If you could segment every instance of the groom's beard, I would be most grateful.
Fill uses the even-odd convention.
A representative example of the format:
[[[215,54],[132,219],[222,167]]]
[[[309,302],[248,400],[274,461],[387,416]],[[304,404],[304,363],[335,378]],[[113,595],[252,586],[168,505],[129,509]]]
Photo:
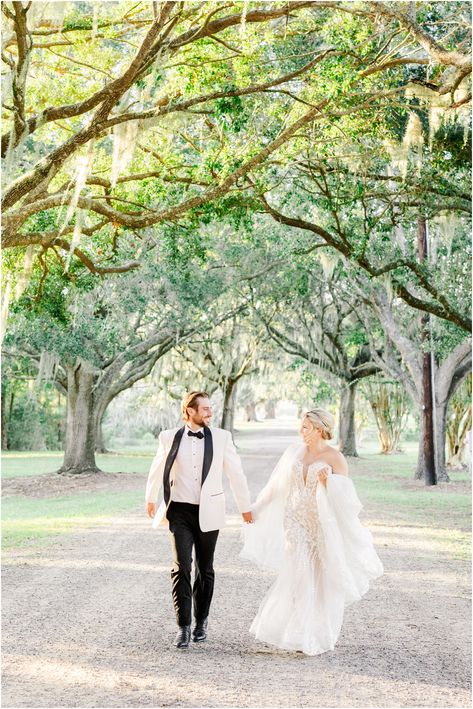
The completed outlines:
[[[208,427],[210,425],[211,421],[211,417],[205,419],[201,417],[197,418],[194,418],[193,423],[198,426]]]

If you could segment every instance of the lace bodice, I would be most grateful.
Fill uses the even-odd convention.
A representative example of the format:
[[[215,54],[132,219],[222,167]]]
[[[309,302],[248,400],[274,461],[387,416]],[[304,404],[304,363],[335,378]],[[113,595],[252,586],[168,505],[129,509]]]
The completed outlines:
[[[287,543],[293,546],[304,546],[309,549],[310,557],[319,559],[320,555],[321,533],[317,510],[316,497],[317,487],[319,483],[317,474],[320,469],[328,465],[322,461],[317,461],[304,467],[302,460],[298,459],[293,464],[288,495],[285,506],[284,523]],[[304,481],[304,472],[307,473]]]

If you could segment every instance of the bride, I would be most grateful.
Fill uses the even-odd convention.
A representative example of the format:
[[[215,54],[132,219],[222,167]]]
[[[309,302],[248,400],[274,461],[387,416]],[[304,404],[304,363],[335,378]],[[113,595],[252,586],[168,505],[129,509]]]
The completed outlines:
[[[348,473],[347,462],[343,455],[326,442],[332,438],[334,420],[331,414],[321,409],[315,409],[304,414],[299,431],[304,442],[291,445],[284,453],[252,508],[254,523],[243,528],[244,545],[240,555],[264,568],[278,569],[279,574],[264,598],[249,630],[256,639],[286,650],[301,651],[308,655],[316,655],[333,649],[340,633],[345,606],[361,598],[369,589],[369,581],[382,575],[383,567],[374,549],[371,533],[359,523],[358,515],[362,507]]]

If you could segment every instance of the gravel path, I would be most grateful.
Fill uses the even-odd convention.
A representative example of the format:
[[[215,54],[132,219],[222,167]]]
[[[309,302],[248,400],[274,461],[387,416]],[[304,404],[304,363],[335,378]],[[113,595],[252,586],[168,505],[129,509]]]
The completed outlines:
[[[140,508],[106,525],[59,538],[44,548],[5,553],[3,572],[3,707],[358,707],[470,707],[469,564],[435,553],[417,526],[398,528],[389,525],[389,509],[367,508],[362,517],[371,529],[386,571],[361,602],[347,609],[343,630],[335,650],[313,658],[256,644],[247,631],[261,598],[274,578],[238,558],[240,521],[229,495],[229,523],[221,534],[216,553],[216,587],[211,614],[209,641],[184,652],[173,649],[175,630],[169,580],[170,550],[167,530],[152,531]],[[262,486],[276,458],[294,434],[288,430],[261,430],[236,437],[242,445],[244,463],[254,496]],[[145,477],[136,475],[137,486],[144,486]]]

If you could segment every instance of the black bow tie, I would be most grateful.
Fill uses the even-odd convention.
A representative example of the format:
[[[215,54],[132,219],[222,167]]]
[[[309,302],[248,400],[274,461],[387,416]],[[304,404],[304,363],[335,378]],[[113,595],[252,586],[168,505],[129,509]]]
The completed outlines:
[[[188,436],[192,436],[197,438],[200,439],[204,438],[204,434],[202,431],[194,432],[190,430],[188,432]]]

